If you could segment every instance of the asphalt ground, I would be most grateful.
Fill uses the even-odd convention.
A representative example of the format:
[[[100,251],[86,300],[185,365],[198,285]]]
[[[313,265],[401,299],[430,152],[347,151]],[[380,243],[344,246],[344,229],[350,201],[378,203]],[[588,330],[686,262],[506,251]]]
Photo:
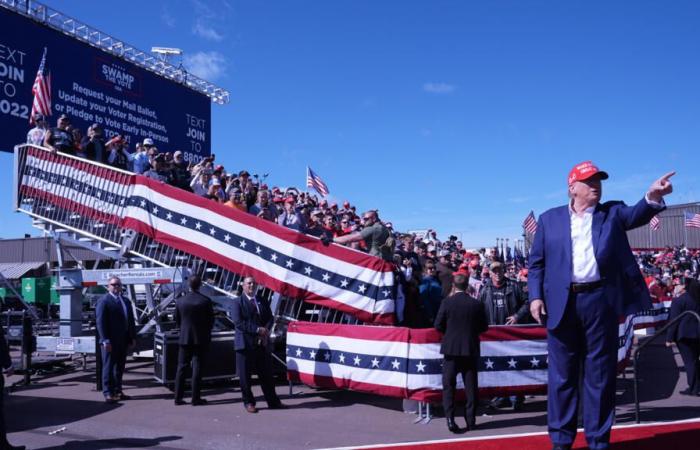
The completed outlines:
[[[277,392],[289,410],[268,410],[257,386],[259,414],[248,414],[243,408],[236,380],[205,385],[204,395],[211,404],[204,406],[174,406],[172,391],[154,381],[152,363],[147,360],[129,360],[125,377],[125,392],[133,399],[114,405],[106,404],[95,388],[95,371],[76,369],[64,373],[42,374],[34,377],[30,386],[17,386],[6,396],[5,411],[11,443],[27,445],[31,449],[70,449],[75,450],[153,448],[164,449],[300,449],[412,442],[455,437],[447,429],[439,410],[428,424],[414,424],[415,415],[403,413],[402,400],[345,391],[318,390],[304,386],[294,386],[292,395],[282,379],[277,387]],[[675,348],[667,348],[661,343],[651,345],[640,360],[640,397],[642,404],[641,418],[643,422],[671,421],[700,417],[700,397],[681,396],[678,392],[687,387],[680,357]],[[523,412],[514,412],[510,407],[496,410],[480,407],[476,430],[468,432],[469,437],[546,431],[546,396],[527,397]],[[625,377],[618,377],[617,424],[634,423],[634,402],[631,369],[627,369]],[[6,386],[21,379],[16,375],[7,380]]]

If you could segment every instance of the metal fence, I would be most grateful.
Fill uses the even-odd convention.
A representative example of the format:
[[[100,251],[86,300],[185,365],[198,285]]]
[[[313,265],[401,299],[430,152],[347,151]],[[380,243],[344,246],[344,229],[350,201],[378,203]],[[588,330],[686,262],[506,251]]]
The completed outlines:
[[[134,174],[130,172],[62,153],[52,153],[47,149],[26,144],[15,146],[14,191],[14,205],[17,210],[52,225],[54,231],[68,230],[80,235],[85,244],[98,242],[107,250],[116,252],[125,258],[137,258],[148,264],[166,267],[182,267],[200,275],[206,285],[224,295],[235,296],[242,281],[242,276],[218,265],[174,247],[158,242],[146,235],[131,229],[123,228],[109,220],[97,220],[81,213],[80,204],[97,205],[96,193],[109,187],[110,193],[118,198],[129,198]],[[302,319],[330,323],[359,323],[356,319],[336,310],[307,303],[298,299],[277,295],[274,302],[274,312],[277,318],[283,322]],[[61,168],[54,180],[46,180],[58,185],[49,199],[21,189],[23,178],[28,175],[27,158],[30,147],[45,153],[46,159],[36,159],[31,166],[35,171],[55,173],[57,167]],[[89,189],[68,195],[72,187],[60,184],[60,178],[64,175],[70,178],[75,169],[64,163],[79,161],[82,167],[88,167],[98,181],[93,190]],[[123,206],[109,205],[109,215],[124,218],[126,201]],[[261,288],[258,294],[270,301],[275,293],[270,288]],[[195,198],[195,194],[184,191],[178,200],[186,202],[188,198]],[[117,181],[109,183],[108,179]]]

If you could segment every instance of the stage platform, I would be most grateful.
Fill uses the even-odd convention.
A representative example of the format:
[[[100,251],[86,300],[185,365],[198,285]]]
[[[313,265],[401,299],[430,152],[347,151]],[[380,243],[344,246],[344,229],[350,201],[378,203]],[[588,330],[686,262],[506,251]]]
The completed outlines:
[[[290,408],[286,410],[267,410],[259,389],[253,391],[259,396],[259,414],[249,414],[244,411],[236,381],[205,386],[204,396],[211,402],[206,406],[174,406],[172,392],[154,381],[152,363],[147,360],[130,360],[125,378],[125,391],[133,399],[114,405],[106,404],[96,390],[94,373],[78,370],[62,374],[37,377],[29,387],[17,387],[6,399],[5,408],[11,442],[26,445],[31,449],[69,449],[73,450],[147,448],[172,449],[299,449],[410,444],[407,448],[422,448],[427,442],[458,438],[493,437],[504,435],[546,432],[546,396],[528,397],[523,411],[479,409],[477,430],[458,436],[449,433],[440,415],[427,424],[413,424],[416,416],[402,412],[402,400],[343,391],[316,390],[305,386],[295,386],[291,397],[287,385],[280,383],[276,391]],[[641,360],[641,379],[642,421],[647,424],[700,418],[700,397],[679,396],[679,391],[686,388],[685,376],[677,350],[667,348],[660,343],[652,345]],[[617,426],[634,424],[633,384],[629,369],[626,378],[618,377]],[[659,432],[656,442],[677,443]],[[21,378],[16,374],[8,380],[7,386]],[[503,448],[514,448],[504,442]]]

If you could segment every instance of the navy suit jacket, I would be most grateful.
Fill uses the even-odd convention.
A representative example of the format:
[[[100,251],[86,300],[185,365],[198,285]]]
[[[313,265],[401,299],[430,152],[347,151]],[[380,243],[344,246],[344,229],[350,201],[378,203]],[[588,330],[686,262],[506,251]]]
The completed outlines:
[[[126,302],[127,317],[124,316],[124,309],[117,299],[109,293],[107,293],[98,299],[96,306],[96,316],[97,328],[100,339],[100,343],[109,343],[114,347],[118,349],[124,348],[135,339],[135,323],[132,309],[130,303]]]
[[[260,314],[244,294],[232,300],[229,309],[229,315],[235,326],[235,335],[234,340],[235,346],[235,350],[253,349],[258,335],[257,331],[258,327],[265,327],[270,332],[273,322],[273,317],[271,309],[268,303],[257,297],[256,298],[260,311]]]
[[[697,321],[691,317],[687,316],[670,326],[667,332],[667,342],[676,342],[681,339],[696,339],[700,338]],[[672,300],[669,317],[669,321],[677,317],[682,313],[686,311],[693,311],[700,314],[700,300],[696,300],[687,292],[679,297]]]
[[[597,205],[593,213],[592,224],[592,240],[595,256],[603,284],[605,300],[613,307],[617,314],[623,316],[645,309],[651,308],[651,301],[648,290],[632,252],[625,231],[647,224],[655,214],[663,210],[665,206],[650,205],[644,198],[631,208],[620,201],[611,201]],[[545,302],[547,314],[547,329],[553,329],[557,327],[565,311],[572,279],[572,244],[569,205],[549,209],[539,217],[537,230],[529,258],[528,287],[530,300],[540,299]]]

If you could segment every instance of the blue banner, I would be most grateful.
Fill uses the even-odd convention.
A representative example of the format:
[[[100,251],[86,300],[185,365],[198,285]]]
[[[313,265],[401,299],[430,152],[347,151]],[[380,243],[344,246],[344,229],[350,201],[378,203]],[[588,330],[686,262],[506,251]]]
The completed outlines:
[[[51,114],[48,118],[50,127],[56,126],[56,120],[62,113],[71,117],[71,124],[85,134],[88,127],[94,123],[101,124],[107,138],[121,133],[129,143],[129,150],[133,151],[136,143],[150,137],[161,152],[183,150],[186,160],[197,161],[211,154],[211,114],[209,98],[177,82],[165,78],[19,14],[0,7],[0,130],[0,151],[12,152],[15,144],[26,142],[33,99],[32,88],[45,48],[46,52],[45,68],[50,73],[51,95]]]

